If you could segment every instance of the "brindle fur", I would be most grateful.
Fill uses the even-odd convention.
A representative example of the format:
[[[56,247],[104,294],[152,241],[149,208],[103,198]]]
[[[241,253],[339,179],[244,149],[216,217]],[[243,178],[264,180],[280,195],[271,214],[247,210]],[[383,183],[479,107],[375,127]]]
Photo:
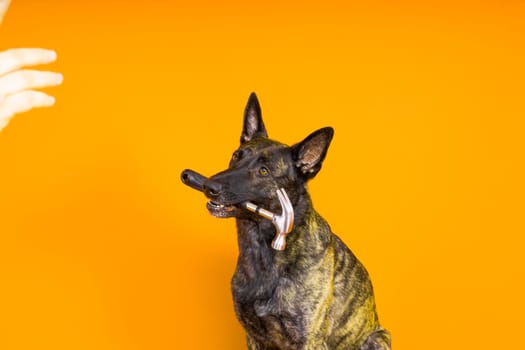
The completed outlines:
[[[246,331],[248,348],[252,350],[288,349],[293,350],[346,349],[367,350],[390,350],[390,334],[379,325],[371,282],[365,268],[341,240],[331,230],[327,222],[314,210],[307,188],[307,181],[315,176],[320,169],[333,135],[333,128],[323,128],[309,135],[305,140],[290,147],[268,138],[256,94],[251,94],[246,107],[240,148],[234,153],[228,169],[212,177],[204,186],[206,195],[215,203],[225,205],[227,209],[209,208],[210,212],[217,217],[236,217],[238,235],[239,253],[237,267],[231,284],[236,314]],[[271,222],[240,208],[239,203],[250,201],[264,208],[277,213],[281,210],[276,195],[278,188],[284,188],[294,206],[295,220],[293,231],[288,235],[286,249],[282,251],[273,250],[270,245],[276,230]]]

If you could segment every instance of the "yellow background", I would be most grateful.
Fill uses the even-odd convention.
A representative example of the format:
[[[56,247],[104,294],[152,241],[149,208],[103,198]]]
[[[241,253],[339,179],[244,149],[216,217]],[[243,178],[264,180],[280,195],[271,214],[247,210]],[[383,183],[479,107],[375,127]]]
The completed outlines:
[[[331,125],[337,131],[322,172],[309,186],[317,209],[366,265],[375,285],[380,320],[393,334],[394,349],[469,349],[520,348],[524,319],[524,157],[525,5],[523,1],[293,1],[118,1],[14,0],[0,31],[1,48],[42,47],[57,49],[59,60],[48,68],[64,73],[64,86],[48,90],[57,97],[56,107],[18,116],[0,135],[0,349],[244,349],[244,335],[234,316],[229,288],[237,253],[234,220],[217,220],[206,214],[204,196],[180,184],[179,171],[189,167],[209,175],[225,168],[239,140],[244,105],[251,90],[258,92],[270,137],[292,144],[319,127]]]

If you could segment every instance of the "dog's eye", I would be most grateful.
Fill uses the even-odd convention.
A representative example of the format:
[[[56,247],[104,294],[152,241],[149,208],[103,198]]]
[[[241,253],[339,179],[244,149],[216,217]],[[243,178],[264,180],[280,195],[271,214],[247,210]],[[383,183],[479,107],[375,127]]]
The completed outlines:
[[[267,168],[263,166],[263,168],[262,166],[259,170],[259,174],[263,176],[265,176],[269,175],[269,171],[268,168]]]

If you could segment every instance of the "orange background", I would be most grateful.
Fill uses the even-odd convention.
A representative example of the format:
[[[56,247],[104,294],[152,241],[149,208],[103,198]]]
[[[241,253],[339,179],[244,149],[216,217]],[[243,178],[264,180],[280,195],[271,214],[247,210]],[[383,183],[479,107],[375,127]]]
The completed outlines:
[[[331,125],[337,131],[323,170],[310,186],[315,205],[368,268],[374,282],[380,318],[393,335],[394,349],[519,348],[524,315],[524,158],[525,4],[521,1],[373,1],[364,3],[341,1],[254,2],[238,1],[118,1],[14,0],[0,31],[1,47],[44,47],[57,49],[59,60],[48,68],[64,73],[64,85],[48,90],[57,97],[56,107],[18,116],[0,135],[0,349],[244,349],[244,335],[234,316],[229,287],[237,256],[234,220],[217,220],[206,214],[204,196],[180,184],[179,171],[189,167],[209,175],[225,168],[240,136],[243,107],[251,90],[258,92],[270,137],[292,144],[319,127]]]

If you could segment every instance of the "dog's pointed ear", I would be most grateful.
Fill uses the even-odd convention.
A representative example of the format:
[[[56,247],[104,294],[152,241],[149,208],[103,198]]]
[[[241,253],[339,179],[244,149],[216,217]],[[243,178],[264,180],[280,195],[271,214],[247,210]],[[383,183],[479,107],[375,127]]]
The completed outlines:
[[[244,116],[244,120],[243,129],[241,137],[241,144],[249,141],[256,137],[268,137],[267,132],[262,119],[262,115],[260,106],[256,94],[252,92],[249,98],[245,109]]]
[[[292,146],[292,156],[299,173],[303,174],[308,179],[313,178],[319,171],[321,167],[334,133],[334,129],[330,127],[325,127],[314,132],[307,137],[301,142]]]

